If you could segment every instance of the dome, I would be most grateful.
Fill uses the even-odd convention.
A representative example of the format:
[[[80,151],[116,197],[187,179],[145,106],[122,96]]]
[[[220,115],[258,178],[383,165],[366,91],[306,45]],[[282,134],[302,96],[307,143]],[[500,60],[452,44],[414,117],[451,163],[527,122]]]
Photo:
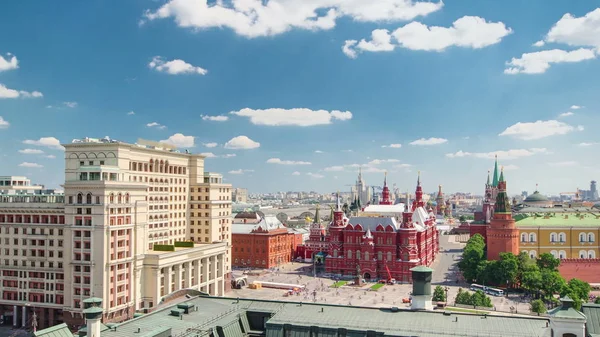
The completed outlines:
[[[550,200],[545,196],[541,194],[537,191],[536,190],[533,194],[528,196],[524,201],[525,203],[530,202],[546,202]]]

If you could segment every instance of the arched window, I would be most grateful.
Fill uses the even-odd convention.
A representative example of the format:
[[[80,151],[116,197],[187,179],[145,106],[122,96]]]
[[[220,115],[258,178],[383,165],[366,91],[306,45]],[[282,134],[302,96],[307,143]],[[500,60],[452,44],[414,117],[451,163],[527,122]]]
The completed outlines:
[[[126,193],[125,196],[125,203],[129,203],[129,193]]]
[[[584,250],[580,250],[579,253],[579,258],[583,259],[587,258],[587,251]]]
[[[336,258],[338,257],[338,251],[339,250],[335,249],[333,251],[333,257]]]
[[[530,253],[526,250],[523,250],[520,252],[528,255]]]
[[[530,233],[529,236],[529,241],[532,242],[536,242],[536,234],[534,233]]]
[[[586,241],[586,237],[587,237],[585,233],[580,233],[579,236],[579,242],[584,242]]]
[[[535,259],[536,257],[536,251],[534,250],[530,251],[529,254],[530,258]]]
[[[92,204],[92,194],[90,193],[89,192],[86,196],[86,204]]]
[[[114,195],[112,192],[109,196],[109,203],[112,203],[110,204],[114,203]]]
[[[353,251],[349,250],[347,252],[347,257],[348,259],[352,259],[352,252]]]
[[[564,250],[560,250],[558,256],[559,254],[558,258],[560,259],[562,259],[566,258],[566,252]]]
[[[593,250],[589,250],[588,253],[588,258],[593,259],[595,259],[596,258],[595,253],[595,251]]]
[[[365,252],[364,257],[365,255],[365,260],[368,261],[370,260],[370,256],[369,252]]]
[[[565,237],[566,237],[565,233],[559,233],[559,242],[563,243],[564,241],[565,243]]]
[[[595,242],[595,237],[594,233],[590,233],[592,232],[588,233],[588,242]]]
[[[550,241],[552,242],[556,242],[556,233],[551,233],[550,236]]]
[[[383,257],[383,255],[381,251],[379,251],[377,255],[379,256],[376,258],[380,261],[382,261]]]
[[[522,233],[521,236],[521,242],[526,242],[527,240],[527,235],[526,233]]]
[[[554,258],[558,258],[558,252],[556,250],[552,250],[550,253]]]
[[[392,261],[392,254],[391,252],[387,252],[387,261]]]
[[[83,196],[80,192],[77,196],[77,204],[83,204]]]
[[[119,193],[117,198],[118,202],[118,204],[121,204],[122,202],[122,195],[123,194]]]
[[[360,260],[361,258],[361,254],[360,250],[357,250],[356,253],[356,259]]]

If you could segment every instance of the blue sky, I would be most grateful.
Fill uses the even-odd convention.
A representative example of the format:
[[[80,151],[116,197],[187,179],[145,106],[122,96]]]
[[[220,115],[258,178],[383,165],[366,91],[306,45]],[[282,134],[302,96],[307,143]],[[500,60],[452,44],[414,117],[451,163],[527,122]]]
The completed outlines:
[[[0,145],[0,175],[28,175],[35,182],[57,187],[63,180],[63,153],[56,142],[67,143],[76,138],[106,136],[131,143],[140,138],[170,141],[198,153],[207,153],[206,169],[223,173],[230,183],[257,192],[297,190],[335,191],[348,189],[361,165],[367,183],[380,185],[387,170],[389,180],[403,190],[413,190],[417,172],[421,170],[424,189],[433,192],[440,183],[447,192],[459,191],[481,193],[495,154],[506,168],[509,192],[533,191],[538,182],[543,193],[556,193],[589,187],[589,180],[600,178],[598,150],[600,146],[598,107],[600,103],[600,1],[530,0],[526,1],[450,0],[443,3],[405,0],[370,1],[354,0],[249,0],[99,1],[9,2],[0,11]]]

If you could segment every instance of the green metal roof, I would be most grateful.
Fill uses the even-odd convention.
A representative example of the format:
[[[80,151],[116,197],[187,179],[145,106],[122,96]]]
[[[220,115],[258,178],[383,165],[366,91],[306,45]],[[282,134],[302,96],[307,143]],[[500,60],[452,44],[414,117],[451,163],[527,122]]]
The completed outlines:
[[[102,303],[102,298],[95,297],[91,297],[91,298],[84,299],[82,302],[85,304],[98,303]]]
[[[588,332],[591,336],[600,336],[600,304],[595,304],[587,303],[582,305],[582,310],[583,314],[587,317],[586,327]]]
[[[535,191],[534,193],[530,195],[525,199],[524,198],[524,202],[545,202],[550,200],[545,196],[539,193],[539,191]]]
[[[586,320],[586,316],[581,312],[577,310],[572,307],[574,301],[570,297],[566,296],[565,298],[561,298],[562,305],[548,312],[549,315],[553,317],[573,319]]]
[[[493,178],[492,185],[493,187],[497,187],[498,185],[498,165],[497,156],[496,158],[494,168]]]
[[[40,330],[34,333],[34,337],[72,337],[74,336],[70,331],[67,325],[68,324],[63,323],[58,325],[41,330]]]
[[[428,267],[424,266],[418,266],[411,268],[410,271],[419,272],[433,272],[434,270]]]
[[[531,226],[550,227],[554,226],[557,227],[600,227],[600,215],[598,215],[587,213],[579,213],[579,217],[575,214],[558,214],[554,215],[550,212],[545,214],[538,214],[541,216],[530,215],[523,218],[519,219],[522,215],[516,218],[516,226],[519,227]]]

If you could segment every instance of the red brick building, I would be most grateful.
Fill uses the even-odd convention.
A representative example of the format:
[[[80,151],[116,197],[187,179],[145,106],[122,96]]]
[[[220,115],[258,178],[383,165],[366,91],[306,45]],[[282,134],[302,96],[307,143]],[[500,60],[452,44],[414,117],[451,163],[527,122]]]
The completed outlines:
[[[429,266],[435,259],[439,248],[439,235],[435,224],[436,218],[432,209],[426,210],[423,200],[423,193],[419,178],[417,182],[416,199],[409,207],[408,202],[401,220],[394,217],[374,217],[362,216],[346,217],[343,211],[338,196],[338,202],[333,219],[327,229],[318,223],[311,226],[310,238],[305,244],[316,264],[323,264],[326,272],[344,276],[355,275],[359,266],[364,279],[388,279],[388,271],[397,281],[408,282],[412,281],[410,269],[419,265]],[[389,191],[385,183],[384,188],[382,205],[389,204]]]
[[[275,216],[267,216],[262,218],[253,212],[245,212],[236,215],[232,228],[232,266],[237,267],[264,268],[272,268],[291,261],[295,258],[296,247],[302,244],[302,233],[297,233],[286,227]]]

